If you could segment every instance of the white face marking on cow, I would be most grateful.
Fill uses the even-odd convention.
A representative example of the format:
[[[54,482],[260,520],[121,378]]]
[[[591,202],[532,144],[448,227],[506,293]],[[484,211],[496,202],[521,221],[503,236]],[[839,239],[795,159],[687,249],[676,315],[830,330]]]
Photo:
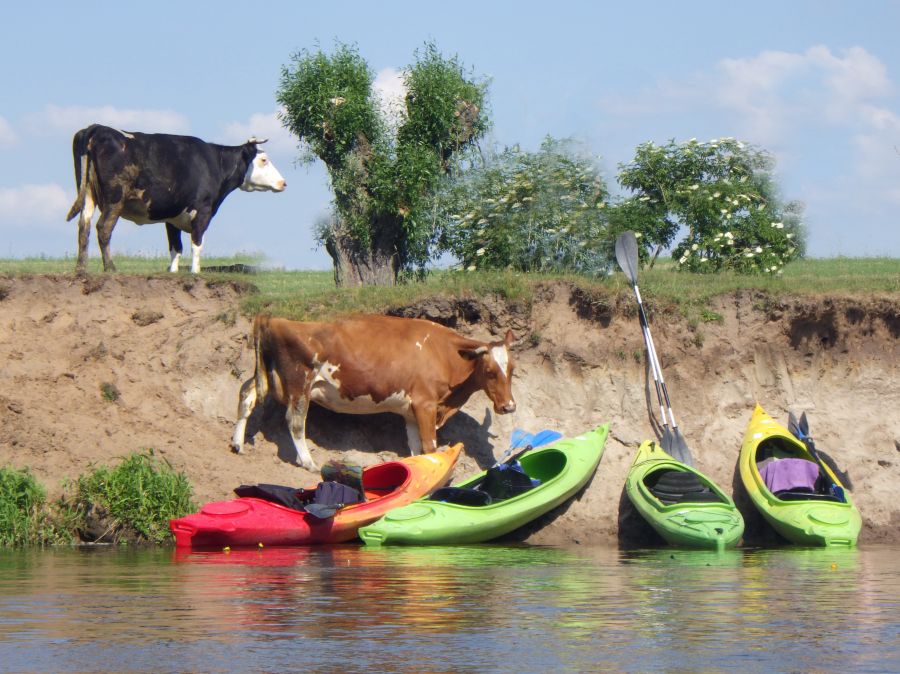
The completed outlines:
[[[498,366],[502,371],[505,377],[508,373],[508,367],[509,361],[508,352],[506,346],[502,345],[498,346],[491,347],[491,354]]]
[[[265,152],[259,151],[248,167],[243,184],[239,187],[244,191],[270,191],[281,192],[286,188],[286,181],[269,159]]]

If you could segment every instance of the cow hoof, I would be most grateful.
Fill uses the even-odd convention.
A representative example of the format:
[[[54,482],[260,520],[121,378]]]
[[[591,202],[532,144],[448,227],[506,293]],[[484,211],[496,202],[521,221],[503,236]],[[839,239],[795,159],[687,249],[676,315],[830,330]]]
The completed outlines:
[[[236,454],[242,454],[244,453],[242,448],[240,445],[232,444],[231,447],[232,452]]]

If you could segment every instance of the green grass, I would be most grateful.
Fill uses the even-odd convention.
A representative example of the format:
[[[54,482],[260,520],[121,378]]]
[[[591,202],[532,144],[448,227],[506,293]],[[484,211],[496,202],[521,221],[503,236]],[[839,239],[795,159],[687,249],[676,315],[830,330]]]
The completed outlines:
[[[620,271],[601,279],[559,275],[525,274],[511,271],[467,272],[441,270],[431,273],[424,282],[402,284],[392,287],[335,288],[331,271],[300,271],[264,270],[254,274],[202,273],[209,281],[237,281],[251,284],[257,290],[244,296],[239,310],[246,315],[268,312],[301,320],[309,320],[356,312],[379,312],[394,306],[408,305],[429,297],[480,297],[493,294],[504,298],[511,303],[530,303],[536,286],[552,280],[566,280],[578,286],[599,303],[609,302],[618,295],[632,293],[627,280]],[[659,310],[698,315],[708,306],[711,298],[743,290],[757,290],[775,297],[786,295],[861,294],[900,291],[900,258],[830,258],[801,260],[787,265],[780,276],[741,275],[728,273],[702,275],[675,271],[673,263],[667,259],[660,260],[654,269],[640,270],[638,282],[648,305]],[[11,275],[73,273],[73,258],[39,258],[0,261],[0,272]],[[119,273],[168,277],[168,258],[116,256],[115,260]],[[206,258],[204,267],[240,264],[261,265],[260,256],[239,255],[229,258]],[[100,273],[100,261],[92,257],[88,271]],[[189,278],[189,271],[182,270],[178,277]]]
[[[99,467],[79,477],[74,484],[74,496],[61,502],[68,519],[81,528],[86,525],[86,519],[90,513],[101,513],[108,528],[108,534],[100,540],[104,542],[131,540],[161,543],[170,539],[169,520],[197,510],[191,499],[191,488],[184,473],[176,473],[168,463],[157,460],[151,450],[145,454],[133,454],[127,457],[115,468]]]
[[[46,491],[28,471],[2,467],[0,471],[0,547],[21,547],[27,545],[40,545],[71,542],[74,538],[54,518],[50,513],[46,501]]]

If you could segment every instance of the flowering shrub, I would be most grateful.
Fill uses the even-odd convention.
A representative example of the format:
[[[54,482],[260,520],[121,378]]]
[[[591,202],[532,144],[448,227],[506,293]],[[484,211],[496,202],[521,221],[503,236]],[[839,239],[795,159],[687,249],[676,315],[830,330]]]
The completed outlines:
[[[611,244],[606,215],[608,190],[590,159],[576,154],[570,142],[547,137],[538,152],[530,153],[509,147],[484,167],[472,169],[465,175],[447,186],[439,201],[444,227],[440,240],[441,252],[451,252],[464,270],[508,268],[523,271],[602,273],[609,268]]]
[[[673,249],[673,257],[680,268],[698,272],[711,272],[729,269],[744,273],[779,273],[785,264],[803,253],[803,234],[800,222],[803,207],[797,201],[782,205],[777,196],[771,175],[774,162],[768,154],[731,137],[703,142],[692,140],[679,144],[672,141],[662,146],[646,143],[638,146],[634,161],[620,168],[619,183],[634,193],[618,205],[621,210],[614,219],[619,230],[626,226],[644,234],[642,241],[645,246],[657,246],[657,251],[672,244],[679,232],[684,230],[685,236]]]

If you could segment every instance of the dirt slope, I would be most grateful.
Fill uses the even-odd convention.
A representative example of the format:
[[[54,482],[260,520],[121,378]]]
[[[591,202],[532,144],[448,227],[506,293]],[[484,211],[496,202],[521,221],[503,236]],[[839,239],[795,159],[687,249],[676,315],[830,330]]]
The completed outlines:
[[[186,278],[139,278],[113,275],[82,280],[68,275],[0,279],[0,465],[29,466],[55,496],[65,480],[134,451],[152,448],[189,477],[198,502],[231,497],[231,489],[242,483],[314,484],[318,477],[288,463],[291,449],[280,408],[272,403],[251,419],[249,452],[241,457],[228,451],[240,383],[252,373],[252,357],[246,338],[250,323],[235,312],[239,288]],[[849,473],[865,524],[861,542],[900,542],[900,355],[900,305],[896,296],[775,300],[745,292],[718,300],[714,309],[724,320],[694,325],[670,316],[656,318],[653,329],[675,411],[699,467],[734,493],[747,521],[747,542],[759,542],[767,531],[747,503],[736,478],[736,460],[743,432],[756,400],[781,421],[790,409],[807,411],[817,442]],[[519,336],[515,390],[519,410],[512,416],[493,416],[487,397],[478,393],[439,434],[441,442],[464,441],[467,454],[455,473],[460,477],[488,464],[506,448],[513,427],[534,431],[549,427],[571,435],[609,420],[613,431],[598,473],[580,497],[519,536],[536,543],[604,543],[642,533],[622,501],[622,486],[636,446],[653,432],[647,408],[656,408],[646,384],[640,330],[630,302],[616,308],[594,303],[565,285],[548,286],[531,308],[511,308],[494,298],[464,301],[434,300],[396,313],[430,317],[481,339],[511,329]],[[366,465],[407,453],[400,419],[390,415],[355,418],[312,409],[308,433],[317,462],[339,455]]]

